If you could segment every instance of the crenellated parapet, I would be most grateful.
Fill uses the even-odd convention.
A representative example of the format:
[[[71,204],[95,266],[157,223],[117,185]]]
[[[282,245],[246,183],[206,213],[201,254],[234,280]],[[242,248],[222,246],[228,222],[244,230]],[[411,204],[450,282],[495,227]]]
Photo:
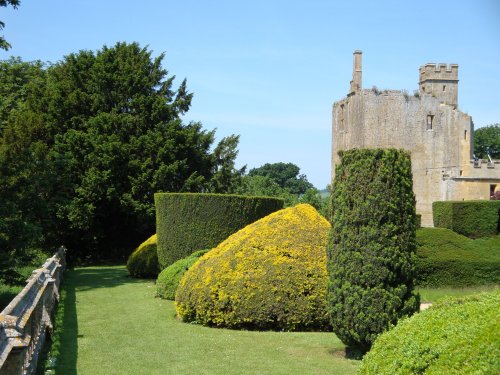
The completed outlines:
[[[457,109],[458,105],[458,64],[443,64],[427,63],[419,68],[419,90],[421,95],[427,94],[436,97],[441,103],[450,105]]]
[[[447,64],[441,63],[437,64],[433,63],[427,63],[419,68],[420,77],[420,81],[427,79],[435,79],[458,80],[458,64]]]
[[[414,189],[417,205],[417,210],[422,216],[422,226],[429,226],[433,225],[432,206],[433,201],[472,199],[489,199],[494,191],[500,191],[500,162],[473,160],[473,140],[474,126],[471,116],[458,110],[458,64],[427,64],[419,67],[419,90],[411,94],[404,90],[380,90],[375,86],[371,89],[362,89],[361,51],[355,51],[352,79],[348,96],[334,103],[332,110],[332,182],[335,176],[335,167],[340,159],[337,152],[354,148],[402,148],[411,152]]]

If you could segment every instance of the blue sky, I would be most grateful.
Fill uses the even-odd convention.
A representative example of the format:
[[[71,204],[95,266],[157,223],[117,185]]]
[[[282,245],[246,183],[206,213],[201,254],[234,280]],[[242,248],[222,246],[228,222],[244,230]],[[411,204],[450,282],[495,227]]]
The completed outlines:
[[[0,18],[6,25],[3,34],[13,47],[10,51],[0,51],[0,60],[19,55],[24,60],[60,61],[64,55],[83,49],[97,50],[105,44],[111,46],[120,41],[137,42],[150,48],[156,55],[165,51],[164,67],[177,77],[177,84],[185,77],[195,98],[185,121],[201,121],[206,129],[217,128],[218,139],[230,134],[240,134],[238,165],[253,168],[268,162],[294,162],[316,187],[324,188],[330,179],[331,105],[347,94],[352,72],[352,52],[357,48],[363,50],[363,87],[369,88],[375,85],[381,89],[407,89],[410,93],[417,88],[419,66],[428,62],[459,63],[459,108],[473,116],[476,128],[500,121],[500,0],[456,1],[318,1],[271,0],[235,1],[174,1],[22,0],[19,9],[0,8]]]

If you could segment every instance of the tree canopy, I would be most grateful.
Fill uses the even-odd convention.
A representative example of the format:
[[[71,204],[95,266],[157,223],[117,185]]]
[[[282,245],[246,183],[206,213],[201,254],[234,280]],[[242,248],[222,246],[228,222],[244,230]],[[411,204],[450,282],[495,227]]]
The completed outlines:
[[[488,152],[492,159],[500,159],[500,124],[497,123],[474,130],[474,152],[475,156],[479,158],[486,159]]]
[[[85,51],[70,54],[57,64],[44,68],[41,63],[25,63],[17,59],[3,61],[1,73],[6,82],[15,82],[3,87],[0,102],[0,123],[3,129],[0,136],[0,210],[4,215],[0,223],[0,246],[7,248],[34,246],[52,247],[65,243],[72,257],[109,258],[120,259],[128,255],[131,249],[155,231],[153,194],[157,192],[233,192],[239,184],[244,170],[236,170],[234,164],[237,153],[238,136],[228,136],[214,146],[215,131],[205,131],[199,122],[183,123],[181,116],[189,110],[193,94],[188,92],[185,79],[174,89],[174,78],[162,66],[164,55],[153,57],[152,52],[136,43],[118,43],[112,47],[105,46],[97,52]],[[22,225],[28,237],[20,243],[14,240],[15,225]]]
[[[0,0],[0,7],[5,7],[9,5],[10,5],[14,8],[17,8],[20,4],[20,0]],[[10,47],[10,45],[3,36],[0,36],[0,49],[8,50]],[[5,24],[4,22],[0,21],[0,30],[4,29]]]
[[[248,174],[243,177],[242,182],[237,192],[241,194],[256,196],[265,196],[278,197],[284,199],[286,208],[301,203],[306,203],[311,205],[319,211],[322,215],[327,216],[329,208],[329,199],[323,197],[319,191],[308,181],[306,175],[300,173],[300,169],[296,164],[279,162],[280,163],[267,163],[260,167],[251,169]]]
[[[300,168],[296,165],[292,163],[287,163],[279,162],[277,163],[267,163],[258,168],[251,169],[248,174],[250,176],[262,176],[267,177],[277,183],[280,187],[288,190],[292,194],[296,194],[300,195],[305,193],[309,189],[314,188],[314,186],[309,182],[304,174],[300,174]]]

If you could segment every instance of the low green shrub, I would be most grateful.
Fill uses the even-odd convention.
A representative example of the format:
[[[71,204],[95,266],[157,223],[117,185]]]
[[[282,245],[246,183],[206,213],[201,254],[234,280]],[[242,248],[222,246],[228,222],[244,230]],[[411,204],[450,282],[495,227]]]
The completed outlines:
[[[494,284],[500,283],[500,235],[474,240],[456,233],[449,229],[441,228],[420,228],[417,232],[416,284],[420,286],[434,287],[449,286],[461,287],[468,286]]]
[[[159,274],[156,283],[156,296],[168,300],[174,300],[176,291],[178,287],[180,279],[189,268],[203,255],[210,250],[200,250],[184,258],[177,261],[166,268]]]
[[[498,327],[498,318],[500,314],[500,290],[488,293],[483,293],[467,297],[446,299],[434,305],[429,309],[399,322],[396,327],[378,337],[369,353],[364,358],[358,374],[366,375],[409,374],[500,374],[500,331]]]
[[[283,200],[277,198],[255,197],[233,195],[213,194],[178,193],[157,193],[155,196],[156,216],[158,240],[158,258],[162,269],[196,251],[215,247],[229,236],[249,224],[283,207]]]
[[[194,322],[211,326],[249,329],[296,330],[310,330],[323,329],[329,326],[329,320],[326,308],[326,289],[327,285],[326,262],[326,245],[330,224],[311,205],[301,204],[274,213],[247,226],[230,237],[199,259],[184,275],[179,284],[176,296],[176,307],[178,315],[186,322]]]
[[[435,227],[447,228],[468,237],[473,238],[495,235],[499,232],[500,218],[500,201],[494,200],[484,201],[439,201],[433,203],[433,218]]]
[[[141,278],[156,278],[159,272],[159,267],[157,253],[157,235],[155,234],[142,243],[129,257],[127,264],[127,268],[131,276]]]

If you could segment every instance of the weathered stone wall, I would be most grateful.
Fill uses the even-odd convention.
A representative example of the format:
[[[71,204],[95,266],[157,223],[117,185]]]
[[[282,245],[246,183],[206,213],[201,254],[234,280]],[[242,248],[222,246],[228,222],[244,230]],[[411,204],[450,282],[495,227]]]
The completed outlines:
[[[34,271],[28,281],[26,286],[0,314],[0,375],[20,375],[36,373],[37,362],[46,337],[47,331],[52,329],[52,311],[59,298],[59,289],[65,267],[65,249],[61,247],[55,255],[47,260],[41,268]]]
[[[437,70],[435,64],[427,64],[423,69],[427,77],[425,81],[429,88],[423,87],[418,96],[410,95],[404,91],[388,90],[380,91],[376,89],[367,90],[359,89],[351,92],[347,97],[333,104],[332,119],[332,182],[335,175],[335,165],[339,163],[338,151],[353,148],[380,148],[391,147],[407,149],[411,152],[414,187],[417,203],[417,212],[422,214],[422,226],[432,226],[432,202],[442,200],[489,199],[490,184],[500,183],[500,165],[495,168],[472,168],[472,138],[474,127],[470,116],[457,110],[456,103],[446,103],[446,101],[455,101],[458,93],[454,88],[457,82],[458,66],[439,64]],[[361,69],[355,66],[353,76],[362,75],[356,71]],[[360,52],[356,51],[358,59],[360,64]],[[442,73],[443,81],[437,80]],[[447,84],[443,92],[443,82]]]

